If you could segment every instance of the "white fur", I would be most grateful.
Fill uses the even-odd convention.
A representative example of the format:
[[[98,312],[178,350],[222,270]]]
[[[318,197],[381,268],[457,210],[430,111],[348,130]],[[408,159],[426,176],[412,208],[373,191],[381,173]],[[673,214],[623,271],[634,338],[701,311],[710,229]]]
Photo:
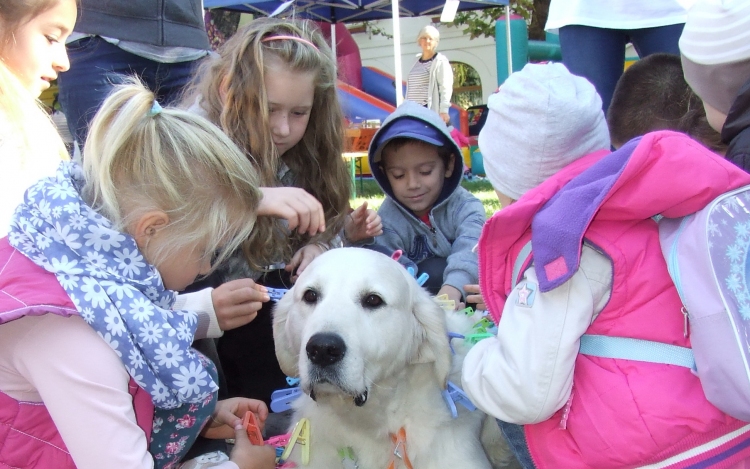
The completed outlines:
[[[312,262],[274,310],[274,334],[277,354],[282,370],[290,376],[300,376],[304,395],[296,401],[293,423],[306,416],[310,421],[311,433],[310,469],[332,469],[342,467],[337,449],[352,446],[361,469],[386,469],[394,450],[390,437],[403,427],[406,431],[408,456],[416,469],[491,468],[479,439],[483,416],[480,411],[470,412],[459,405],[459,417],[453,420],[441,394],[449,375],[454,375],[451,381],[460,385],[460,360],[453,360],[446,335],[446,313],[454,331],[465,333],[474,321],[458,313],[447,313],[434,302],[401,265],[384,255],[373,251],[355,248],[341,248],[328,251]],[[346,347],[346,352],[337,364],[321,367],[314,365],[305,350],[313,334],[328,333],[339,335]],[[507,459],[507,451],[499,437],[496,424],[492,420],[497,447],[493,449]],[[354,398],[367,391],[368,397],[363,406],[355,405]],[[295,449],[290,460],[299,463],[300,452]],[[460,341],[454,340],[454,346],[462,357]],[[398,460],[397,468],[406,467]]]

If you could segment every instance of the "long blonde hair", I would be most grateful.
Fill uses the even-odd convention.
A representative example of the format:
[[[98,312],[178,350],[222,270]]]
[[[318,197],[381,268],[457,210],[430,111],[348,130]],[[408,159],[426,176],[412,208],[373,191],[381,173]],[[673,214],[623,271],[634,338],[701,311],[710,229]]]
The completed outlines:
[[[18,138],[21,145],[20,154],[13,156],[21,158],[22,165],[35,165],[35,158],[49,157],[50,153],[62,159],[68,159],[68,153],[60,136],[40,101],[27,90],[15,74],[7,65],[3,58],[7,50],[14,45],[14,34],[24,25],[38,15],[54,7],[61,0],[3,0],[0,4],[0,111],[4,123],[13,137]]]
[[[104,102],[93,120],[84,150],[83,162],[86,179],[83,196],[98,211],[123,231],[147,212],[160,209],[169,215],[169,235],[172,242],[155,253],[149,260],[155,264],[183,248],[191,246],[205,246],[206,253],[214,255],[214,267],[222,262],[248,238],[256,222],[256,214],[262,195],[259,189],[260,180],[253,165],[228,137],[206,119],[179,109],[161,108],[154,104],[155,95],[135,79],[129,79],[126,84],[118,86]],[[257,224],[270,223],[270,218],[262,217]]]
[[[294,185],[308,191],[322,203],[325,213],[327,231],[314,240],[325,242],[330,241],[341,229],[349,208],[350,180],[345,163],[341,157],[343,146],[343,116],[337,94],[336,62],[320,31],[312,22],[264,18],[254,20],[239,31],[226,42],[219,52],[219,56],[203,63],[186,95],[185,103],[192,106],[197,99],[210,120],[220,126],[224,131],[248,156],[253,155],[264,186],[272,187],[280,185],[278,174],[282,159],[271,139],[265,76],[269,58],[278,58],[294,72],[306,73],[311,72],[315,74],[315,93],[309,121],[302,140],[284,154],[283,159],[295,177]],[[275,240],[275,260],[288,260],[296,249],[310,241],[309,237],[297,234],[290,236],[277,221],[275,229],[267,233],[256,232],[256,237],[264,236]],[[257,257],[257,239],[251,239],[242,247],[248,260]],[[315,47],[297,40],[261,41],[267,36],[294,36],[313,43]]]

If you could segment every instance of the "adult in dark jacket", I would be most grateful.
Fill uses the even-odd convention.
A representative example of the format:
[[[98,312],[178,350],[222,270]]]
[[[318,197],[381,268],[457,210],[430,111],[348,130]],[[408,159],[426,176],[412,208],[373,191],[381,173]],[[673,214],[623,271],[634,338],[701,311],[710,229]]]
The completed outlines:
[[[197,62],[208,54],[210,47],[204,23],[202,0],[79,0],[79,17],[74,30],[66,44],[71,65],[70,71],[60,74],[58,81],[60,89],[59,100],[67,119],[70,132],[81,146],[85,140],[89,123],[114,84],[122,81],[119,77],[137,75],[156,95],[160,104],[170,104],[178,98],[183,88],[191,78]]]
[[[721,132],[722,141],[729,145],[725,157],[747,171],[750,171],[750,78],[740,89],[739,93],[731,107]]]
[[[746,33],[750,27],[750,0],[728,0],[721,2],[698,0],[689,11],[686,23],[679,43],[684,74],[687,82],[703,102],[709,124],[721,134],[722,141],[729,145],[725,157],[750,173],[750,44],[747,40]]]

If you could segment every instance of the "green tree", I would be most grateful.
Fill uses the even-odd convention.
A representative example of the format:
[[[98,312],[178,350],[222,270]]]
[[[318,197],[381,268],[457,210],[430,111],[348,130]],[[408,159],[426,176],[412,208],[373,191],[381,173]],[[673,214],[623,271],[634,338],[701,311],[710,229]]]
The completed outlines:
[[[464,33],[469,34],[472,39],[479,37],[495,37],[495,20],[505,13],[505,7],[495,7],[480,10],[457,13],[452,26],[465,26]],[[550,0],[511,0],[511,11],[525,18],[529,27],[529,38],[543,40],[545,36],[544,31],[544,26],[546,22]]]

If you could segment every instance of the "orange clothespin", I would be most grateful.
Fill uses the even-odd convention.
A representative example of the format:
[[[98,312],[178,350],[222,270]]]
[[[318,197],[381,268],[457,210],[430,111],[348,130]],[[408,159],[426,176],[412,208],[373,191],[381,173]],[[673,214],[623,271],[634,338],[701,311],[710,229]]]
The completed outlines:
[[[291,454],[295,444],[301,446],[301,461],[303,465],[309,465],[310,447],[310,423],[307,418],[303,418],[295,425],[288,443],[278,463],[283,463],[288,459]]]
[[[407,469],[414,469],[412,464],[408,456],[407,449],[406,433],[404,428],[402,427],[397,434],[390,434],[393,447],[393,453],[387,469],[396,469],[396,459],[402,460]]]
[[[251,411],[247,411],[243,419],[242,425],[246,429],[250,442],[254,445],[263,445],[264,443],[261,431],[254,413]]]

